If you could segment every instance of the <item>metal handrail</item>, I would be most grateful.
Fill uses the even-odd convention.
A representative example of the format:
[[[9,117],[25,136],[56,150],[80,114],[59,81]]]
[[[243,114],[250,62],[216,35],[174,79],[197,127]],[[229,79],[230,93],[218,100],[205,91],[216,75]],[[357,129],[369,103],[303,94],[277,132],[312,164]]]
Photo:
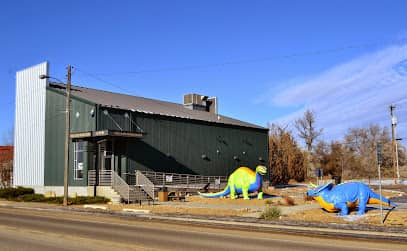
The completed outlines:
[[[115,173],[111,170],[99,170],[98,173],[98,185],[103,186],[111,186],[112,184],[112,174]],[[96,170],[89,170],[88,173],[88,185],[91,186],[96,184]]]
[[[141,174],[138,175],[140,183],[138,186],[129,185],[120,175],[112,170],[98,170],[98,176],[99,182],[97,183],[101,186],[112,186],[113,190],[117,192],[123,200],[129,203],[136,201],[142,201],[154,199],[154,185],[145,177]],[[96,184],[96,170],[88,170],[88,185],[91,186]]]
[[[124,199],[128,202],[130,202],[130,186],[115,172],[113,172],[112,186],[115,191]]]
[[[223,185],[227,183],[227,176],[207,176],[186,174],[170,173],[159,172],[143,171],[138,171],[151,181],[155,186],[179,187],[186,188],[200,188],[209,183],[212,187],[216,187],[220,188]]]
[[[154,201],[154,185],[144,174],[137,170],[136,170],[135,174],[136,178],[136,186],[137,186],[141,187]]]

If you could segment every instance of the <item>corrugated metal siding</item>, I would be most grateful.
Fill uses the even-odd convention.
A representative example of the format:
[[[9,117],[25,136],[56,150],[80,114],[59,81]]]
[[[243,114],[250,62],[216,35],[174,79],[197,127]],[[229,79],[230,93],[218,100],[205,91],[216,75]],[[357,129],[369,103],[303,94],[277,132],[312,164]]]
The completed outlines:
[[[96,109],[94,104],[84,102],[80,100],[73,98],[72,97],[71,108],[71,117],[70,121],[71,125],[70,126],[71,132],[78,132],[91,131],[95,130],[96,124]]]
[[[59,186],[63,185],[64,158],[65,136],[65,113],[66,97],[63,92],[54,90],[50,88],[47,90],[46,119],[46,127],[45,138],[46,142],[45,147],[46,151],[45,158],[45,180],[44,182],[46,186]],[[95,106],[89,103],[84,102],[73,97],[71,101],[71,132],[75,132],[94,131],[96,124],[96,115]],[[70,147],[70,154],[69,161],[70,165],[69,170],[69,186],[87,186],[87,175],[84,176],[83,180],[73,180],[73,145],[71,142]],[[89,159],[85,158],[84,167],[84,173],[86,174],[88,169],[91,165],[92,155],[94,153],[89,153]],[[91,109],[95,111],[92,117]]]
[[[233,126],[223,126],[215,123],[195,122],[190,120],[171,118],[154,115],[147,115],[140,113],[132,113],[131,116],[134,122],[140,126],[146,133],[141,140],[129,140],[125,149],[126,163],[126,172],[132,172],[136,169],[141,170],[147,170],[182,173],[192,173],[206,175],[228,175],[238,166],[245,165],[254,168],[259,164],[268,165],[268,133],[264,130]],[[98,129],[106,129],[117,130],[117,126],[100,111]],[[109,114],[115,118],[116,123],[127,122],[119,118],[120,110],[115,115],[115,109],[110,109]],[[206,159],[202,159],[202,155],[207,155]],[[233,156],[237,156],[240,160],[235,160]],[[265,162],[259,161],[260,156]],[[121,127],[126,127],[124,123]],[[132,130],[136,130],[133,125]]]
[[[98,123],[100,128],[106,128],[111,130],[120,131],[132,131],[132,127],[133,127],[132,123],[130,119],[130,112],[122,110],[105,108],[106,107],[101,107],[100,109],[100,113],[98,117]],[[125,116],[126,113],[128,117]]]
[[[38,77],[43,74],[48,75],[48,63],[45,62],[18,72],[17,71],[16,78],[15,134],[15,147],[14,164],[13,181],[15,186],[40,186],[44,185],[44,170],[45,140],[45,122],[46,100],[46,93],[47,79],[42,80]]]

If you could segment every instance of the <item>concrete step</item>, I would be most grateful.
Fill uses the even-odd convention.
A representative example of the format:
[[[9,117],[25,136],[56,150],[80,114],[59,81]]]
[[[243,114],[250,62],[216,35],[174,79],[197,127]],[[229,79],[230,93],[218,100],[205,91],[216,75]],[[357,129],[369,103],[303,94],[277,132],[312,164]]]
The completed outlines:
[[[121,197],[112,187],[108,186],[98,186],[97,188],[97,192],[96,192],[98,196],[102,196],[110,199],[113,204],[119,204],[121,201]]]

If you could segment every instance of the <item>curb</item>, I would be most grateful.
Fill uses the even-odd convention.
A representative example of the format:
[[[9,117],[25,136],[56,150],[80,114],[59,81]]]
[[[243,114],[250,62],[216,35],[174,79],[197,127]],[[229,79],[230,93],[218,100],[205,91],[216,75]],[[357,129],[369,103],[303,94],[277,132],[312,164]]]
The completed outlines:
[[[380,232],[368,230],[361,231],[359,230],[342,229],[338,228],[329,228],[305,226],[293,225],[287,225],[272,223],[268,223],[247,222],[237,221],[213,220],[215,219],[205,220],[194,218],[183,218],[179,217],[177,218],[162,216],[144,216],[150,220],[156,220],[162,222],[166,222],[179,223],[220,227],[225,228],[250,230],[259,231],[267,231],[274,232],[278,231],[288,233],[296,233],[305,235],[324,236],[329,236],[353,238],[381,240],[389,240],[403,242],[407,242],[407,234],[396,232]]]
[[[352,225],[346,224],[324,223],[295,222],[287,221],[282,222],[278,221],[267,221],[258,219],[239,217],[223,217],[207,216],[185,215],[157,214],[153,214],[148,210],[137,210],[129,209],[120,211],[100,210],[100,206],[79,208],[49,208],[22,206],[17,206],[10,204],[0,204],[0,207],[14,208],[43,211],[76,212],[80,213],[104,216],[108,215],[146,221],[151,221],[193,225],[219,227],[224,228],[242,230],[249,230],[267,232],[276,232],[295,233],[304,235],[325,236],[331,236],[346,238],[353,238],[379,240],[386,240],[390,241],[407,242],[407,229],[403,228]]]

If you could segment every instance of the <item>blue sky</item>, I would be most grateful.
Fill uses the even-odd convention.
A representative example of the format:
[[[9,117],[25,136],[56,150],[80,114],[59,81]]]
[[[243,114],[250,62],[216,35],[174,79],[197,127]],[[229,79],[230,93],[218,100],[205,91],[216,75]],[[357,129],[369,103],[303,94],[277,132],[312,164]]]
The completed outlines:
[[[2,1],[0,11],[0,106],[0,136],[12,127],[14,118],[15,72],[26,67],[49,60],[52,76],[65,80],[65,68],[69,63],[75,66],[72,80],[74,84],[175,102],[181,102],[183,94],[192,92],[219,97],[219,113],[265,126],[271,121],[289,126],[307,107],[316,111],[318,126],[324,127],[323,140],[340,139],[350,126],[364,126],[370,123],[389,124],[388,106],[395,102],[399,124],[397,129],[399,137],[407,137],[407,28],[407,1],[68,1]],[[97,79],[84,73],[96,75]]]

